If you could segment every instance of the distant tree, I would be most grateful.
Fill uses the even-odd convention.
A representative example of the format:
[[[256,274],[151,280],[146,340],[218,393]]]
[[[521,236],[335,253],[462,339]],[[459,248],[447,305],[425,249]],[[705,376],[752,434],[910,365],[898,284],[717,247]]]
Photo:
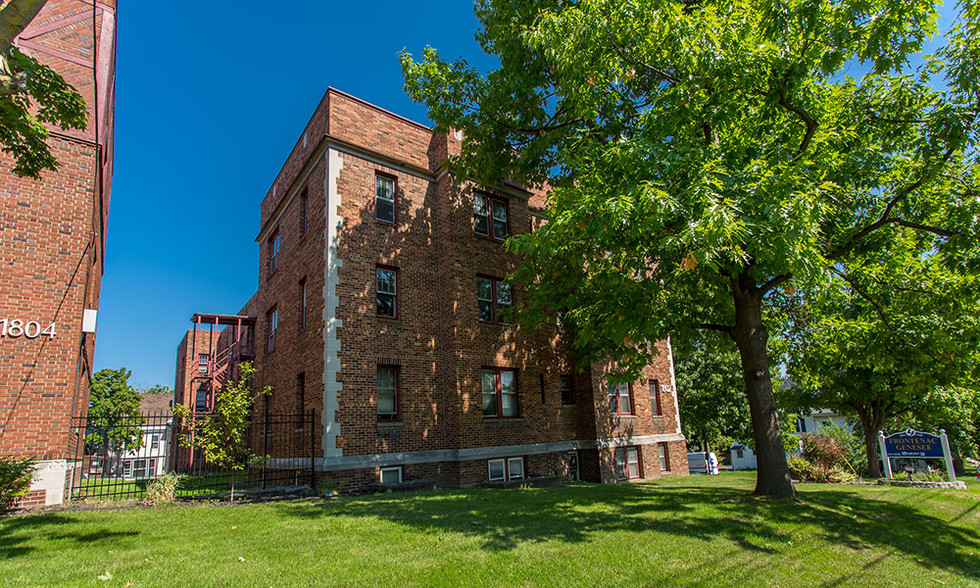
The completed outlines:
[[[800,409],[828,408],[856,418],[861,424],[870,477],[880,477],[877,434],[888,426],[895,429],[901,423],[946,424],[962,445],[974,435],[968,419],[977,415],[975,386],[980,376],[980,278],[950,266],[955,262],[930,240],[914,234],[879,237],[876,253],[866,253],[861,261],[838,265],[830,269],[838,278],[816,296],[801,298],[790,305],[788,328],[792,330],[789,370],[799,387],[788,394]]]
[[[87,112],[83,97],[57,73],[49,67],[26,55],[13,46],[13,41],[36,16],[46,0],[10,0],[0,8],[0,148],[16,160],[12,171],[17,175],[39,179],[41,170],[56,170],[58,163],[45,143],[49,133],[43,124],[52,124],[64,129],[85,129],[87,125]]]
[[[493,187],[509,181],[549,189],[544,228],[512,239],[512,247],[525,257],[513,280],[526,289],[522,324],[553,322],[559,310],[583,362],[609,357],[632,376],[652,359],[644,343],[693,329],[716,330],[728,334],[739,351],[758,460],[756,494],[780,497],[795,496],[785,457],[767,350],[773,297],[796,289],[814,296],[850,264],[878,248],[881,236],[918,234],[925,248],[940,251],[953,271],[976,271],[980,258],[976,158],[980,94],[980,3],[963,0],[957,22],[936,55],[923,55],[923,42],[937,30],[934,2],[769,0],[717,2],[683,0],[477,1],[474,8],[482,27],[476,38],[500,63],[484,74],[462,60],[446,61],[431,47],[420,58],[401,56],[407,90],[443,131],[463,130],[461,154],[450,161],[455,174]],[[851,74],[859,62],[867,68],[859,78]]]
[[[144,423],[140,408],[140,393],[127,382],[132,372],[123,367],[117,370],[103,369],[95,373],[91,378],[90,391],[90,402],[88,412],[86,444],[96,447],[103,447],[106,453],[137,450],[143,446],[143,433],[141,427]]]
[[[224,385],[216,391],[214,411],[204,416],[196,415],[185,406],[178,404],[174,406],[175,417],[183,420],[189,434],[180,438],[181,446],[201,449],[207,461],[220,467],[240,471],[245,470],[251,462],[258,457],[250,449],[246,435],[250,426],[254,401],[260,395],[269,395],[273,389],[267,385],[258,395],[253,394],[251,382],[256,372],[250,361],[240,364],[239,379]],[[230,500],[234,501],[234,477],[232,483]]]
[[[172,394],[173,390],[167,386],[159,384],[156,384],[141,390],[141,393],[146,394]]]
[[[675,369],[678,402],[683,430],[689,445],[699,445],[706,451],[713,449],[727,450],[730,441],[752,441],[752,433],[748,402],[745,395],[740,361],[737,352],[727,348],[730,342],[722,340],[716,333],[706,333],[700,336],[673,340],[673,354]]]

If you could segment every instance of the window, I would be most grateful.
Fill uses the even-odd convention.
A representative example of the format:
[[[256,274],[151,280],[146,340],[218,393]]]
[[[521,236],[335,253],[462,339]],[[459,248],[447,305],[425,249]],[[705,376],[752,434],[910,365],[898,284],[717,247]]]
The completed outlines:
[[[617,479],[622,480],[636,479],[641,477],[639,458],[639,449],[636,447],[621,447],[614,450]]]
[[[483,415],[487,417],[497,418],[502,417],[518,417],[518,406],[516,384],[516,372],[512,370],[490,369],[483,369],[481,379]]]
[[[377,394],[378,420],[396,420],[398,416],[398,368],[391,366],[378,366],[377,371]]]
[[[277,269],[279,261],[280,241],[280,235],[277,229],[268,241],[268,273],[271,275]]]
[[[378,267],[376,271],[376,286],[377,316],[387,318],[397,318],[397,270],[393,268]]]
[[[632,414],[632,409],[630,395],[630,385],[627,383],[620,383],[609,388],[609,402],[611,414]]]
[[[300,229],[301,234],[305,234],[308,229],[308,192],[305,187],[301,195],[300,204],[301,208]]]
[[[276,349],[276,335],[278,327],[278,311],[277,307],[273,307],[270,311],[267,312],[267,343],[266,350],[270,352]]]
[[[658,443],[658,453],[660,469],[662,472],[666,472],[670,471],[669,453],[667,443],[663,442]]]
[[[500,481],[521,479],[525,478],[523,457],[512,457],[510,458],[504,458],[488,460],[488,467],[489,481]]]
[[[159,449],[160,438],[160,434],[153,434],[151,437],[150,449],[154,451]]]
[[[208,373],[208,366],[210,358],[210,354],[199,353],[198,370],[199,373]]]
[[[506,238],[508,234],[507,205],[506,201],[483,194],[474,193],[474,229],[476,233],[502,240]]]
[[[208,392],[206,386],[202,386],[196,391],[195,407],[195,411],[202,412],[207,410],[207,398]]]
[[[512,316],[512,307],[513,303],[511,286],[504,282],[493,278],[477,276],[477,285],[478,313],[480,322],[500,324],[509,324]]]
[[[124,477],[128,478],[132,476],[133,460],[124,460],[123,463],[123,473]]]
[[[395,223],[395,179],[391,177],[378,174],[376,177],[376,219],[384,222]]]
[[[297,401],[296,405],[298,408],[299,415],[305,415],[305,372],[303,373],[299,373],[296,378],[296,391]]]
[[[393,467],[385,467],[380,469],[380,482],[383,484],[397,484],[402,482],[402,466],[395,466]]]
[[[306,279],[305,277],[299,281],[299,328],[306,328],[307,316],[307,294]]]
[[[158,473],[157,464],[158,466],[158,460],[154,458],[148,459],[148,468],[147,472],[149,477],[155,477]]]
[[[659,381],[655,379],[648,380],[648,383],[650,396],[651,408],[653,415],[663,415],[660,399],[660,390]]]
[[[147,459],[135,459],[133,465],[132,476],[136,479],[142,479],[146,478],[147,470]]]
[[[560,387],[562,404],[574,404],[575,402],[572,385],[572,376],[566,375],[560,377]]]
[[[797,422],[797,429],[799,433],[805,433],[807,432],[806,421],[803,417],[798,417]]]

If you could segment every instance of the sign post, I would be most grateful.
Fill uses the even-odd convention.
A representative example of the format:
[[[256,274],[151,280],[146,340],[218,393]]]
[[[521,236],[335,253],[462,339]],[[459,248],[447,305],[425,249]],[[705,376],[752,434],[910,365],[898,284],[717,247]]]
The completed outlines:
[[[953,468],[951,454],[945,430],[940,430],[940,435],[920,432],[910,429],[904,431],[885,436],[883,432],[879,431],[879,443],[886,475],[890,480],[893,476],[890,462],[890,458],[944,459],[946,465],[949,482],[956,482],[955,472]]]
[[[884,433],[879,431],[878,435],[880,454],[881,455],[885,474],[888,479],[892,479],[893,477],[891,466],[886,447]]]

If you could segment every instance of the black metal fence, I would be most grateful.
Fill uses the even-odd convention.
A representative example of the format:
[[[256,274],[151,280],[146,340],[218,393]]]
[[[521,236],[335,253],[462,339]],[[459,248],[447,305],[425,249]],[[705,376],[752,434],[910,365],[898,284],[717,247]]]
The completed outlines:
[[[72,428],[74,447],[69,461],[74,467],[66,482],[66,500],[121,500],[143,498],[154,480],[172,472],[182,475],[176,496],[190,498],[214,497],[230,491],[234,483],[235,491],[270,490],[284,486],[313,485],[315,448],[318,441],[318,416],[314,410],[304,414],[262,414],[254,416],[244,436],[246,445],[253,456],[247,466],[237,469],[209,461],[203,451],[194,447],[193,433],[185,424],[168,412],[105,418],[84,417],[74,420]],[[198,413],[189,418],[199,419],[208,416]]]

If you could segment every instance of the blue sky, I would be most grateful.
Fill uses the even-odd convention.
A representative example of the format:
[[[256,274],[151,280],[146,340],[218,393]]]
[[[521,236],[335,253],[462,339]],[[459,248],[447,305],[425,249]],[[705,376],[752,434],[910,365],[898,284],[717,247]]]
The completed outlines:
[[[251,0],[197,3],[191,12],[172,0],[122,2],[118,16],[115,170],[97,336],[95,369],[126,367],[134,371],[130,383],[140,388],[155,384],[173,385],[176,348],[194,312],[235,313],[256,290],[258,249],[256,242],[260,202],[327,87],[332,86],[416,121],[427,122],[425,110],[406,97],[397,56],[404,48],[418,56],[427,44],[437,48],[445,58],[463,57],[481,69],[493,65],[473,38],[478,26],[470,2],[402,2],[365,0],[353,3],[300,0],[279,5]],[[953,3],[947,4],[941,29],[947,28]]]
[[[478,25],[469,2],[420,2],[362,1],[357,3],[302,1],[279,4],[246,0],[234,3],[200,2],[190,11],[174,1],[121,2],[118,17],[115,148],[115,169],[97,335],[95,369],[125,367],[134,371],[129,383],[141,388],[158,383],[173,387],[176,348],[194,312],[236,313],[257,286],[259,204],[328,85],[415,120],[428,123],[424,109],[406,97],[397,56],[404,48],[417,55],[429,44],[448,57],[463,56],[481,68],[491,63],[473,39]]]

